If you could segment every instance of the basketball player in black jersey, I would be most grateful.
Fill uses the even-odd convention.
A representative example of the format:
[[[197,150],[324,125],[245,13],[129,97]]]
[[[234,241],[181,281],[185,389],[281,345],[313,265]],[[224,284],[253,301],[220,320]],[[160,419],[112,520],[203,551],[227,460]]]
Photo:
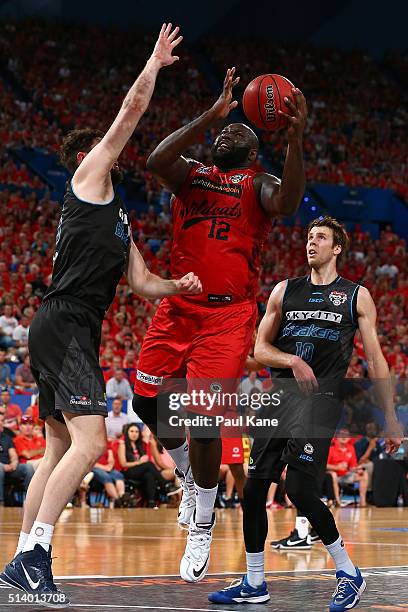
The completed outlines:
[[[381,350],[376,331],[376,308],[368,290],[339,276],[337,272],[337,259],[347,250],[348,238],[344,227],[334,219],[326,217],[312,222],[308,229],[307,256],[311,271],[309,276],[287,280],[277,284],[270,297],[265,315],[260,325],[255,348],[255,360],[270,367],[276,390],[281,394],[281,404],[278,410],[279,426],[272,436],[255,437],[249,464],[248,480],[244,490],[244,535],[247,559],[247,574],[229,588],[210,594],[209,600],[215,603],[263,603],[270,599],[264,577],[264,546],[268,528],[266,500],[271,482],[278,483],[283,470],[287,465],[286,492],[292,502],[310,522],[335,562],[337,585],[330,607],[331,612],[355,608],[366,585],[360,572],[350,560],[331,513],[319,497],[317,484],[319,475],[326,465],[329,447],[341,414],[339,395],[340,384],[347,371],[353,348],[353,341],[356,330],[360,330],[368,364],[369,374],[374,383],[384,383],[379,388],[380,399],[384,410],[390,451],[397,449],[401,442],[399,425],[395,415],[388,367]]]
[[[43,302],[30,327],[29,348],[33,373],[39,388],[40,416],[45,422],[47,445],[45,455],[31,482],[26,499],[22,529],[15,557],[0,577],[9,584],[34,595],[33,603],[66,606],[69,600],[54,584],[51,571],[51,537],[58,518],[86,474],[106,448],[106,431],[104,419],[107,415],[104,379],[99,364],[99,350],[102,320],[115,295],[116,287],[127,265],[128,282],[132,289],[141,295],[154,298],[181,293],[198,293],[201,288],[199,281],[191,272],[179,281],[163,280],[149,272],[138,250],[131,240],[126,209],[114,187],[120,178],[117,159],[149,104],[159,70],[179,59],[171,54],[183,37],[177,37],[179,28],[164,24],[152,54],[141,74],[129,91],[115,120],[105,135],[90,129],[71,131],[62,144],[62,159],[74,176],[67,187],[57,233],[52,280]]]

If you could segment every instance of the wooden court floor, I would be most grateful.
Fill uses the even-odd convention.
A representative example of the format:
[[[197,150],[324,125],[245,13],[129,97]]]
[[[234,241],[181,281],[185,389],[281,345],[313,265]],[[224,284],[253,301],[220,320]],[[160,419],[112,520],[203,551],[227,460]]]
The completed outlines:
[[[206,602],[207,591],[225,587],[231,579],[244,572],[245,558],[242,534],[242,515],[240,510],[218,510],[208,578],[198,585],[187,585],[178,580],[179,562],[184,550],[186,533],[176,526],[176,509],[161,508],[157,511],[144,509],[91,509],[66,509],[56,527],[53,545],[53,574],[74,589],[86,583],[90,588],[106,586],[111,594],[114,587],[136,585],[130,579],[140,579],[147,595],[146,605],[128,605],[132,598],[132,589],[122,589],[120,593],[124,605],[95,604],[89,607],[85,603],[77,604],[83,610],[131,609],[160,610],[209,610],[215,608]],[[392,585],[392,595],[384,598],[384,588],[380,588],[381,593],[370,592],[371,605],[362,605],[361,609],[380,610],[408,610],[408,508],[379,509],[373,507],[358,509],[348,507],[334,510],[339,528],[355,563],[377,577],[373,584]],[[310,551],[273,551],[268,542],[288,534],[292,528],[295,515],[294,510],[273,510],[268,512],[269,530],[266,548],[266,566],[271,589],[277,596],[283,580],[293,597],[303,599],[312,579],[326,580],[322,601],[327,601],[326,591],[330,595],[334,587],[332,562],[322,545],[317,543]],[[13,557],[20,525],[22,510],[17,508],[0,508],[0,567]],[[308,601],[299,608],[289,603],[288,595],[282,599],[282,603],[271,603],[266,609],[293,612],[298,609],[316,612],[327,608]],[[191,599],[188,608],[183,598],[176,604],[177,597],[188,592]],[[263,610],[262,606],[245,605],[244,610]],[[156,607],[147,604],[152,598],[164,604]],[[0,606],[2,612],[16,608]],[[102,589],[96,589],[98,596],[102,597]],[[169,605],[168,598],[175,603]]]

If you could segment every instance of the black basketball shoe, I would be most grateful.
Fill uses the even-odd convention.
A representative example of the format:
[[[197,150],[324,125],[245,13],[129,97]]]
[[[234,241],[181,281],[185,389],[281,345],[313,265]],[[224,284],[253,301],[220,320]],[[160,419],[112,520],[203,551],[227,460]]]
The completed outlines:
[[[47,607],[59,608],[68,606],[70,602],[67,596],[61,591],[57,587],[54,583],[51,566],[52,561],[51,554],[51,545],[48,554],[40,544],[36,544],[33,550],[20,553],[5,567],[4,572],[0,575],[0,579],[11,586],[34,596],[33,603],[43,605]]]
[[[277,541],[272,541],[271,545],[274,549],[285,550],[283,549],[290,550],[288,549],[297,550],[310,550],[312,546],[311,541],[309,535],[304,538],[300,538],[297,530],[295,528],[289,536]]]
[[[309,534],[310,538],[311,544],[314,544],[321,541],[321,539],[320,537],[314,529],[311,529]]]

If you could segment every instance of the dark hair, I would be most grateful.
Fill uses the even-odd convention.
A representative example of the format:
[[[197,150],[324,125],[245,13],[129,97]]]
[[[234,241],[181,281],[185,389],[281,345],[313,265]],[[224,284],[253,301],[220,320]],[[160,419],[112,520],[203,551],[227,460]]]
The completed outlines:
[[[84,128],[70,131],[64,138],[59,151],[60,161],[71,173],[74,173],[77,167],[77,153],[81,151],[88,153],[91,149],[95,141],[103,138],[104,134],[99,129]]]
[[[345,226],[332,217],[330,216],[325,216],[316,219],[310,222],[307,230],[308,235],[312,228],[317,227],[327,227],[333,230],[333,246],[341,246],[341,253],[337,256],[337,260],[340,261],[347,251],[349,246],[349,238]]]
[[[129,429],[132,427],[136,427],[139,431],[139,438],[135,441],[136,448],[140,456],[146,455],[143,443],[141,437],[141,431],[137,423],[131,423],[126,425],[124,429],[125,449],[126,461],[130,462],[135,460],[132,447],[131,442],[129,438]]]

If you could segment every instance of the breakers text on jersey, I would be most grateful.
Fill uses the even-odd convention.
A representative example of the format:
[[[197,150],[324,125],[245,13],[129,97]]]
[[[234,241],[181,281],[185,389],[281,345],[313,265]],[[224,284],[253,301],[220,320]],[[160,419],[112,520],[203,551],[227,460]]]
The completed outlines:
[[[313,324],[309,326],[304,326],[292,324],[288,324],[283,328],[282,333],[282,337],[293,336],[309,337],[313,337],[333,341],[338,341],[340,337],[340,331],[335,329],[327,328],[322,328]]]

